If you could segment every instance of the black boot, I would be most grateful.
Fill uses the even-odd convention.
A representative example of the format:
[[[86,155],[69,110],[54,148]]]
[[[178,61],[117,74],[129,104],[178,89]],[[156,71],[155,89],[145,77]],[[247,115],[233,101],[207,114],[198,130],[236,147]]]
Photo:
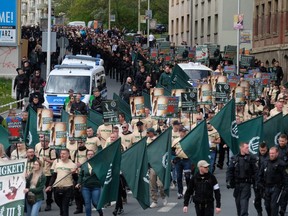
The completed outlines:
[[[114,216],[116,216],[118,212],[118,209],[116,209],[112,212]]]

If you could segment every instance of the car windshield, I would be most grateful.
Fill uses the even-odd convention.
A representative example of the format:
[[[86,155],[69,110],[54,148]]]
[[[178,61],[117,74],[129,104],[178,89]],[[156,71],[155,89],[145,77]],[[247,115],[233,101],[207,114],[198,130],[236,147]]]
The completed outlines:
[[[187,73],[186,74],[191,78],[189,79],[196,80],[201,80],[199,79],[203,80],[201,79],[206,78],[208,77],[210,72],[208,70],[204,70],[188,69],[183,70]]]
[[[46,88],[46,92],[47,94],[51,93],[56,94],[68,94],[69,89],[73,89],[75,93],[88,94],[90,93],[90,77],[88,76],[70,76],[54,75],[50,75],[49,78]]]

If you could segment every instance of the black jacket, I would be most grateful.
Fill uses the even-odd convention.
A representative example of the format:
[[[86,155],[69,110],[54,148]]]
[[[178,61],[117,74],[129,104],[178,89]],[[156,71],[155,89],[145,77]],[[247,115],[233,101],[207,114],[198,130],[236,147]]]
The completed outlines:
[[[81,113],[83,115],[87,115],[87,107],[85,103],[81,101],[80,102],[76,103],[78,102],[74,102],[71,106],[70,113],[75,114],[75,112]]]

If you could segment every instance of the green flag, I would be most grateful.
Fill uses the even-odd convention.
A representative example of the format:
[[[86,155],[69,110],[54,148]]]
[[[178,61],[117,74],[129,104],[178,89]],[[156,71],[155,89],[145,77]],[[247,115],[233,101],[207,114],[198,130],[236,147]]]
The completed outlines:
[[[142,96],[144,96],[144,106],[150,109],[151,111],[151,104],[150,95],[144,92],[142,92]]]
[[[283,119],[282,112],[278,114],[265,121],[263,126],[264,140],[267,144],[270,149],[273,146],[278,145],[278,138],[281,133],[283,133],[282,120]]]
[[[287,136],[288,134],[288,114],[287,114],[283,117],[282,121],[283,125],[283,131]]]
[[[90,109],[89,111],[88,118],[89,120],[97,124],[98,125],[102,125],[103,123],[103,116],[102,114]]]
[[[146,136],[138,142],[132,145],[132,147],[127,150],[122,154],[121,165],[121,170],[126,180],[128,185],[132,192],[134,199],[135,197],[143,209],[149,208],[150,204],[149,185],[148,162],[146,147]]]
[[[239,147],[237,139],[239,138],[238,133],[238,129],[236,121],[235,110],[235,100],[231,99],[214,117],[209,121],[218,132],[225,142],[230,148],[233,153],[233,154],[237,154],[239,151]]]
[[[0,135],[1,133],[0,138],[0,143],[3,144],[4,148],[5,149],[6,149],[10,146],[9,139],[9,134],[8,130],[1,125],[0,126]]]
[[[39,142],[39,137],[37,133],[37,113],[31,108],[29,108],[28,115],[28,119],[25,130],[24,134],[24,138],[26,142],[29,147],[33,147],[34,149],[35,145]]]
[[[115,93],[113,95],[113,100],[118,100],[119,112],[120,112],[124,113],[126,118],[125,117],[126,122],[130,122],[132,118],[131,116],[130,105],[123,100]]]
[[[242,142],[247,142],[249,145],[249,149],[250,153],[254,154],[254,155],[258,154],[259,149],[259,145],[263,140],[263,116],[259,116],[259,117],[254,118],[244,122],[238,125],[239,135],[239,144]]]
[[[208,136],[206,121],[204,120],[203,120],[192,130],[182,139],[180,140],[180,144],[182,149],[184,152],[194,164],[196,164],[201,160],[205,160],[208,162],[210,161],[209,157],[210,153],[209,141]]]
[[[121,144],[121,140],[119,139],[109,145],[104,149],[98,152],[94,157],[87,161],[91,166],[93,171],[96,175],[100,181],[103,188],[101,194],[100,199],[97,206],[97,209],[101,209],[106,203],[117,200],[119,187],[120,175],[121,154],[121,150],[120,148]]]
[[[66,122],[67,124],[67,129],[68,127],[69,117],[69,113],[67,112],[63,109],[62,108],[61,115],[61,122]]]
[[[171,171],[171,145],[172,131],[171,133],[172,128],[170,127],[161,134],[152,142],[147,146],[148,161],[151,166],[155,171],[157,175],[160,179],[163,184],[164,188],[164,191],[167,196],[169,196],[170,183]]]
[[[173,89],[184,89],[191,86],[188,82],[190,78],[181,68],[179,65],[176,65],[173,69],[171,78],[172,88]]]
[[[98,124],[92,121],[88,118],[87,119],[87,127],[91,127],[92,128],[94,132],[96,132],[99,126]]]

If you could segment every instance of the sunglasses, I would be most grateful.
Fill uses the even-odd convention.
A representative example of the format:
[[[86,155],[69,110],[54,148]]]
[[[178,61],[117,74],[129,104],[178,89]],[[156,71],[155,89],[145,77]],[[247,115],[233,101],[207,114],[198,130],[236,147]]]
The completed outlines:
[[[122,127],[122,129],[126,129],[128,127]]]

